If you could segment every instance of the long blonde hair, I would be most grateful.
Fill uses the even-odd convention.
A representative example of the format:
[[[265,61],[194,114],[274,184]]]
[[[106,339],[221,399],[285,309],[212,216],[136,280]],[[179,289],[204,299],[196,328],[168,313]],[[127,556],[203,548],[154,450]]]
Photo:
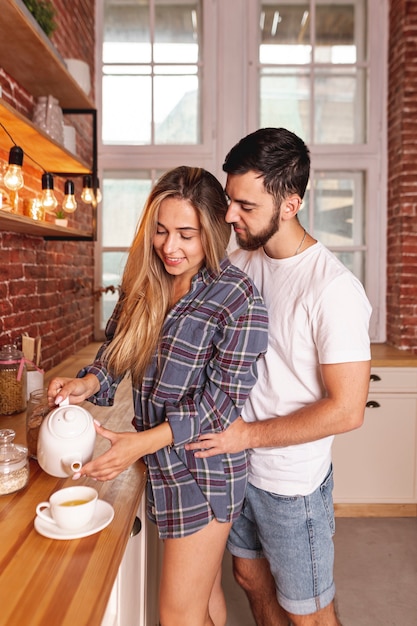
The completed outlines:
[[[121,285],[122,305],[115,335],[104,353],[109,369],[116,375],[121,375],[130,370],[134,381],[141,380],[158,344],[162,327],[170,306],[173,277],[167,273],[162,262],[153,250],[153,239],[157,228],[159,209],[162,201],[168,197],[188,200],[195,209],[199,217],[201,242],[205,253],[205,266],[216,273],[220,271],[220,262],[225,255],[231,232],[231,226],[225,222],[227,203],[223,189],[218,180],[209,172],[201,168],[180,166],[165,173],[158,181],[148,197],[126,264]]]

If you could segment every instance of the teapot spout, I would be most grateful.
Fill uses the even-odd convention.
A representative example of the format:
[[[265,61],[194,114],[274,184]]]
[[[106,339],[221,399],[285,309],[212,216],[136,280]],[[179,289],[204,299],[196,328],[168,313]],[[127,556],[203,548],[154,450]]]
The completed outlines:
[[[62,458],[61,462],[67,473],[68,474],[73,474],[78,473],[81,469],[83,464],[80,456],[71,456],[73,457]]]

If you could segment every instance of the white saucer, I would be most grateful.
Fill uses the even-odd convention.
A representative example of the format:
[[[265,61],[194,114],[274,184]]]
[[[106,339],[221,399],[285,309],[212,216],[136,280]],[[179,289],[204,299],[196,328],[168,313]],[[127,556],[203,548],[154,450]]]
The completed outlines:
[[[114,509],[110,504],[102,500],[97,500],[95,512],[92,520],[87,525],[75,530],[62,529],[53,523],[49,523],[38,516],[35,517],[34,526],[38,533],[48,538],[62,540],[66,540],[82,538],[97,533],[109,525],[113,519],[114,515]]]

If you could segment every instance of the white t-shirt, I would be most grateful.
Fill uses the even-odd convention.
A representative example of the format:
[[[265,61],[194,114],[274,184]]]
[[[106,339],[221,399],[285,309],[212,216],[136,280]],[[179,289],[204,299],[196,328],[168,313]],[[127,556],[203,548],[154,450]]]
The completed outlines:
[[[251,277],[263,296],[269,315],[269,342],[267,354],[258,363],[258,380],[245,405],[242,415],[247,422],[286,415],[323,397],[325,393],[321,379],[319,365],[370,360],[370,343],[368,331],[371,307],[360,282],[327,248],[318,242],[298,255],[283,259],[273,259],[267,256],[262,248],[255,251],[236,250],[230,255],[231,261]],[[257,448],[250,451],[250,465],[249,482],[259,488],[282,495],[306,495],[313,492],[322,482],[330,466],[333,435],[313,442],[278,448]]]

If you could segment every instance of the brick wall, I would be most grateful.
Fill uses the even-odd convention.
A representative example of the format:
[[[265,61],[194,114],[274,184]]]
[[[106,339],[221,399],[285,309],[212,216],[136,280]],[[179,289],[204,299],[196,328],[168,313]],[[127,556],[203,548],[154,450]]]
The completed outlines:
[[[412,351],[417,354],[417,101],[417,58],[415,53],[417,44],[417,2],[413,0],[391,0],[389,20],[390,28],[388,79],[389,83],[388,112],[388,182],[387,275],[387,342],[399,348]]]
[[[22,332],[26,331],[32,336],[42,336],[42,365],[46,371],[93,340],[94,310],[94,246],[93,242],[67,241],[49,241],[42,238],[0,231],[0,346],[18,340]],[[63,58],[79,58],[89,63],[94,85],[94,2],[90,0],[74,0],[69,4],[63,0],[54,0],[57,28],[51,38]],[[32,118],[35,99],[2,70],[0,58],[0,82],[3,98],[28,118]],[[69,116],[64,120],[77,128],[77,153],[86,163],[91,163],[91,120],[89,116]],[[41,192],[41,173],[25,156],[24,163],[25,188],[18,193],[23,198],[33,196]],[[92,208],[79,202],[75,214],[68,214],[69,226],[91,231]],[[7,160],[10,142],[0,128],[0,159]],[[55,177],[55,192],[58,200],[62,202],[64,178]],[[82,185],[82,178],[74,178],[78,200]]]

